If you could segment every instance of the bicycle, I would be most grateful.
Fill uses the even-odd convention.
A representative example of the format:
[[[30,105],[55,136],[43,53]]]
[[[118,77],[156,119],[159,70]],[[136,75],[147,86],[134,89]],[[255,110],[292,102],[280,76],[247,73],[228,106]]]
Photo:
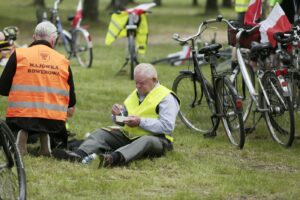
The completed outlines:
[[[156,65],[162,63],[167,63],[171,65],[172,66],[177,66],[182,65],[186,62],[184,61],[192,61],[191,50],[191,49],[188,45],[184,45],[180,51],[166,55],[168,56],[163,58],[157,59],[152,61],[151,64]],[[231,51],[232,53],[231,47],[226,47],[228,48],[223,48],[219,51],[220,55],[220,59],[225,60],[222,62],[225,62],[218,65],[223,66],[226,64],[231,63]],[[203,60],[203,55],[198,54],[198,60],[204,61]],[[216,39],[216,34],[214,34],[214,36],[211,42],[209,43],[215,43]],[[199,46],[203,45],[200,41],[197,45]]]
[[[130,65],[130,79],[133,80],[133,75],[134,69],[137,64],[139,64],[138,57],[138,52],[141,51],[145,51],[145,47],[147,39],[145,38],[140,40],[144,40],[142,42],[137,39],[139,32],[139,25],[140,27],[143,19],[144,26],[148,29],[146,18],[142,16],[147,13],[151,13],[149,9],[157,5],[154,3],[144,3],[146,4],[141,4],[133,8],[124,10],[125,11],[118,11],[113,14],[115,14],[119,15],[120,14],[124,14],[128,15],[128,19],[126,24],[125,27],[127,39],[128,40],[127,45],[127,55],[124,63],[118,73],[123,73],[127,71],[123,69],[127,66],[128,62]],[[109,31],[108,30],[108,35],[114,34]],[[144,32],[148,32],[148,30],[143,30]],[[116,37],[116,35],[113,36]],[[122,26],[121,29],[123,28]]]
[[[277,47],[276,52],[274,58],[273,66],[277,67],[279,72],[286,78],[289,83],[290,88],[291,92],[291,99],[293,108],[294,108],[296,120],[299,120],[300,108],[300,53],[299,49],[300,39],[300,25],[296,22],[291,31],[285,32],[280,32],[274,33],[273,37],[277,42]]]
[[[19,31],[18,27],[14,26],[7,26],[1,31],[0,40],[0,64],[1,66],[5,66],[8,60],[8,59],[14,50],[16,46],[19,46],[16,43],[18,33],[19,35]]]
[[[26,200],[26,178],[25,169],[23,163],[22,158],[17,147],[16,147],[14,135],[4,121],[0,119],[0,199],[11,199]]]
[[[188,127],[194,130],[202,133],[207,137],[211,137],[216,136],[216,131],[219,125],[220,120],[222,120],[226,134],[230,142],[235,146],[241,149],[243,148],[245,141],[245,136],[243,120],[243,110],[242,101],[236,91],[234,86],[228,78],[228,72],[217,72],[217,60],[219,56],[219,49],[223,46],[217,43],[205,46],[198,51],[196,45],[195,46],[197,40],[206,29],[210,23],[218,22],[222,20],[222,16],[219,16],[215,19],[207,20],[201,23],[196,34],[182,39],[176,34],[172,37],[182,45],[189,44],[192,52],[193,64],[193,70],[188,70],[180,71],[180,73],[174,80],[172,88],[173,90],[181,100],[181,108],[179,112],[179,116],[182,122]],[[211,72],[211,83],[205,78],[201,68],[206,64],[204,63],[209,63]],[[198,54],[203,55],[205,61],[198,61]]]
[[[247,130],[248,133],[252,132],[262,117],[264,117],[269,131],[274,141],[285,147],[288,147],[292,145],[294,138],[295,125],[294,120],[294,115],[288,83],[279,71],[272,67],[270,63],[268,65],[270,55],[273,47],[269,44],[252,43],[252,47],[248,53],[246,59],[242,54],[240,42],[243,34],[248,34],[258,29],[259,25],[253,27],[249,29],[241,27],[235,27],[230,21],[223,19],[222,21],[228,25],[229,30],[233,30],[234,36],[228,38],[235,38],[235,42],[229,41],[231,43],[235,43],[238,63],[237,67],[234,69],[230,79],[234,82],[238,76],[242,76],[243,79],[242,84],[242,90],[241,94],[243,102],[245,106],[244,115],[243,119],[246,120],[251,111],[253,112],[253,126]],[[253,69],[250,62],[251,57],[256,59],[257,65],[255,72]],[[259,87],[259,92],[256,91],[254,78],[255,76]],[[255,116],[256,113],[261,113],[260,117],[256,121]],[[252,103],[255,105],[255,109],[251,110]]]
[[[89,68],[92,66],[93,56],[93,48],[92,39],[88,31],[81,26],[82,16],[82,12],[81,14],[83,0],[79,0],[78,2],[76,14],[74,17],[69,17],[68,20],[73,22],[70,30],[68,31],[64,29],[60,18],[58,13],[59,9],[58,6],[63,0],[55,0],[53,7],[50,11],[50,16],[49,21],[56,25],[58,33],[57,45],[62,44],[64,48],[64,53],[66,53],[67,58],[70,59],[73,57],[76,57],[78,64],[82,67]],[[43,20],[48,20],[47,12],[43,12]]]

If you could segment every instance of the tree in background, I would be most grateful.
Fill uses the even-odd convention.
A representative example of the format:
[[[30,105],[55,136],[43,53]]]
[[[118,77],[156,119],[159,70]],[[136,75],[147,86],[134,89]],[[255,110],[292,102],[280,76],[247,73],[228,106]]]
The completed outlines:
[[[99,11],[98,7],[99,3],[99,0],[85,0],[83,6],[83,18],[84,18],[91,21],[98,21]]]
[[[219,13],[218,6],[218,1],[216,0],[207,0],[205,10],[205,14],[218,13]]]
[[[224,7],[230,8],[234,5],[232,5],[232,0],[223,0],[222,5]]]
[[[33,5],[36,5],[41,7],[45,7],[45,1],[43,0],[34,0]]]

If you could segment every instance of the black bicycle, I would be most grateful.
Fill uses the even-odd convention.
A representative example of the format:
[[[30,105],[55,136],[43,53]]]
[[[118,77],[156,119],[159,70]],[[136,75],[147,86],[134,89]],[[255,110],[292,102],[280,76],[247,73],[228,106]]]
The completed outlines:
[[[143,14],[152,12],[148,10],[156,5],[155,3],[144,3],[146,4],[141,4],[133,8],[124,10],[125,11],[117,11],[116,14],[127,13],[128,15],[128,19],[127,23],[125,27],[126,31],[126,35],[128,39],[127,48],[127,55],[124,63],[118,73],[123,73],[127,71],[124,69],[129,62],[130,65],[130,79],[133,80],[134,76],[134,70],[135,66],[139,64],[138,57],[139,49],[142,49],[146,47],[138,46],[137,39],[137,34],[139,34],[138,28],[141,22],[141,18]]]
[[[227,75],[231,73],[230,71],[220,71],[217,69],[218,63],[218,59],[220,56],[219,51],[223,45],[217,43],[206,46],[197,51],[196,42],[203,32],[209,27],[208,24],[222,21],[222,16],[218,16],[216,19],[206,20],[200,25],[197,33],[187,38],[181,39],[178,34],[174,34],[174,39],[182,45],[189,44],[191,48],[193,61],[193,71],[189,70],[181,71],[174,81],[172,89],[176,92],[181,101],[181,106],[179,116],[184,124],[196,131],[202,132],[205,136],[215,136],[220,120],[222,120],[226,134],[231,143],[241,149],[243,148],[245,141],[245,136],[243,120],[243,114],[242,101],[237,93],[235,88],[231,81],[228,79]],[[206,79],[201,69],[207,64],[209,64],[211,72],[211,83]],[[204,57],[204,61],[199,61],[198,54],[202,54]]]
[[[25,171],[21,156],[17,147],[16,148],[15,139],[12,132],[3,120],[0,120],[0,199],[11,199],[26,200],[26,178]]]

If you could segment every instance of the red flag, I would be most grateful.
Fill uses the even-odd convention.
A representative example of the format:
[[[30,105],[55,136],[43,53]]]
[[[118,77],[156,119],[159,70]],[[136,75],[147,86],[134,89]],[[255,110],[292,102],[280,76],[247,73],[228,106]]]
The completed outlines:
[[[72,22],[72,27],[76,27],[79,22],[82,18],[82,13],[83,5],[82,0],[79,0],[76,11],[76,13]]]
[[[251,0],[248,6],[248,8],[245,14],[244,23],[244,24],[249,25],[255,26],[257,23],[257,22],[261,16],[262,6],[262,0]]]
[[[287,17],[282,9],[278,3],[276,3],[276,4],[269,15],[265,20],[260,23],[261,25],[259,31],[260,29],[261,37],[261,42],[270,42],[274,48],[276,46],[276,42],[274,38],[273,39],[273,34],[277,32],[285,32],[291,30],[291,25]]]

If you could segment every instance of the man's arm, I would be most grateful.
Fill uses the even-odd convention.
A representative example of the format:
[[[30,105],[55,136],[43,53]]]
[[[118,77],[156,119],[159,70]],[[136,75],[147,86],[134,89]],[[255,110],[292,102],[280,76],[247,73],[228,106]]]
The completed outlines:
[[[8,96],[10,91],[14,75],[15,75],[16,71],[16,52],[14,52],[10,57],[8,61],[0,78],[0,95],[4,96]]]
[[[140,122],[139,125],[140,127],[153,133],[161,134],[162,133],[170,134],[174,130],[175,126],[176,117],[178,113],[179,109],[179,104],[176,98],[171,94],[170,94],[160,102],[159,107],[159,117],[158,119],[148,118],[140,118]]]
[[[76,103],[75,87],[74,85],[72,71],[70,66],[69,69],[69,74],[68,83],[70,87],[69,98],[70,98],[69,102],[69,106],[67,107],[74,107]]]

